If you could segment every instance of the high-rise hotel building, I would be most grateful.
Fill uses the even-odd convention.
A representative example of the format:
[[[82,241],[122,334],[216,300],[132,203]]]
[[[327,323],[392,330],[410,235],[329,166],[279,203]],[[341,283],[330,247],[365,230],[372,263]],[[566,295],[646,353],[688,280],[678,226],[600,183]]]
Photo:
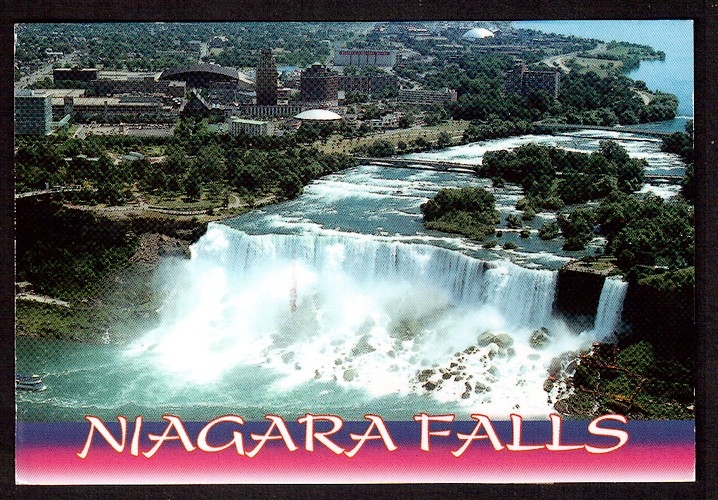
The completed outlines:
[[[262,50],[260,59],[256,74],[256,105],[264,105],[277,106],[277,85],[278,73],[275,62],[272,56],[271,50]]]

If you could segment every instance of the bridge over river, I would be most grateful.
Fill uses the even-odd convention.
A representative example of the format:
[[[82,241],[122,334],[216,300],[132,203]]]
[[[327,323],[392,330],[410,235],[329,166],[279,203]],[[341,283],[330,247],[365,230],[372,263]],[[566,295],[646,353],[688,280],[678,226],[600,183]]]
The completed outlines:
[[[534,122],[534,128],[536,131],[557,132],[577,131],[581,130],[604,131],[642,135],[646,137],[633,137],[631,138],[621,137],[620,141],[649,141],[653,142],[655,139],[672,135],[674,132],[651,130],[635,126],[607,126],[564,124],[554,123]],[[584,135],[570,134],[575,137],[594,138],[601,138],[594,135]],[[613,138],[611,137],[604,137],[607,139]]]
[[[477,164],[473,164],[451,161],[427,159],[415,159],[395,157],[370,157],[358,156],[357,159],[362,164],[398,168],[404,168],[450,172],[466,173],[475,174],[476,170]],[[660,183],[677,184],[682,181],[683,175],[677,175],[666,174],[658,175],[650,175],[648,174],[644,176],[647,182],[651,181]]]

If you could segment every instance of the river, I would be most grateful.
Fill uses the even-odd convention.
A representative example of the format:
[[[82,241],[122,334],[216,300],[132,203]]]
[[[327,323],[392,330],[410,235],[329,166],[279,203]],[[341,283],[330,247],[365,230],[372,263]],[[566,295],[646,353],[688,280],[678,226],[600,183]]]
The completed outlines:
[[[670,131],[683,131],[683,126],[686,120],[694,116],[693,92],[694,88],[694,38],[692,21],[683,20],[624,20],[620,21],[522,21],[513,23],[516,27],[538,30],[546,32],[592,38],[608,42],[613,40],[648,45],[655,49],[666,53],[665,61],[643,61],[638,68],[628,73],[632,79],[645,81],[649,89],[675,94],[679,99],[678,116],[683,118],[674,123],[667,122],[663,129]]]
[[[110,328],[102,345],[22,338],[17,339],[17,370],[42,375],[47,391],[17,393],[18,420],[77,421],[89,413],[110,420],[120,414],[158,420],[164,412],[200,422],[228,412],[257,420],[269,412],[293,418],[307,412],[336,414],[360,420],[367,411],[404,421],[417,412],[463,413],[480,409],[483,413],[505,417],[512,411],[543,418],[551,409],[550,397],[543,389],[544,380],[562,353],[578,351],[611,334],[620,318],[625,284],[607,279],[592,328],[578,332],[553,313],[558,267],[583,253],[561,251],[561,241],[544,242],[537,237],[537,228],[554,214],[537,214],[529,239],[505,229],[498,242],[515,241],[517,250],[487,249],[465,239],[423,229],[419,207],[442,187],[481,185],[493,190],[503,222],[521,195],[517,188],[494,189],[473,175],[364,165],[311,182],[299,198],[209,226],[207,233],[193,247],[191,260],[165,260],[157,280],[168,299],[159,311],[159,326],[129,333],[131,342],[119,342],[129,334]],[[532,141],[582,151],[596,151],[600,132],[580,131],[560,136],[526,136],[482,142],[416,155],[478,164],[486,150],[512,148]],[[684,167],[675,156],[660,152],[658,140],[636,141],[632,134],[611,134],[635,157],[647,158],[650,172],[680,173]],[[541,327],[551,332],[541,347],[530,340]],[[676,192],[677,186],[647,187],[665,198]],[[588,252],[603,245],[597,237]]]

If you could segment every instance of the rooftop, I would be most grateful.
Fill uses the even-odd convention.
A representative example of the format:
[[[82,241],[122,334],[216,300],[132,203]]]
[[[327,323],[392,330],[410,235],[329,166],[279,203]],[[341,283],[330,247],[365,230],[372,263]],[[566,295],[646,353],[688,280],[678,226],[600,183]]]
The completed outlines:
[[[343,118],[340,115],[331,111],[323,109],[310,109],[297,114],[294,118],[301,120],[318,121],[324,121],[339,120]]]
[[[230,118],[230,121],[236,123],[240,123],[258,125],[262,125],[267,123],[268,122],[255,120],[247,119],[242,119],[238,117],[235,116]]]
[[[193,64],[190,65],[174,68],[163,71],[159,78],[164,79],[180,78],[188,73],[205,73],[225,76],[235,80],[239,80],[239,73],[235,68],[225,67],[214,64]]]
[[[470,39],[474,39],[494,37],[494,33],[488,29],[482,28],[475,28],[468,31],[462,35],[462,38]]]

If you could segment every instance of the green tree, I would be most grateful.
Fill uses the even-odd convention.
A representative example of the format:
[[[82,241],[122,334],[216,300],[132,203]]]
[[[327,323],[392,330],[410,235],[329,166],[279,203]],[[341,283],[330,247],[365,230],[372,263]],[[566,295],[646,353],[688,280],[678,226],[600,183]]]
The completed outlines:
[[[543,223],[538,232],[540,238],[543,240],[549,240],[553,239],[557,237],[559,233],[559,225],[555,222]]]
[[[481,240],[495,232],[495,225],[499,220],[498,214],[495,208],[495,199],[492,193],[481,187],[467,187],[463,188],[441,188],[433,198],[421,206],[424,217],[424,223],[427,228],[448,232],[452,232],[465,235],[472,239]]]
[[[511,214],[507,216],[506,220],[507,228],[512,229],[518,229],[522,227],[523,225],[523,221],[522,223],[521,217],[515,214]]]
[[[199,173],[194,169],[189,172],[185,178],[183,183],[184,193],[186,197],[190,200],[199,200],[201,193],[201,189],[202,185],[199,177]]]
[[[559,214],[556,221],[565,239],[563,250],[582,250],[593,239],[594,221],[594,215],[591,209],[577,209],[569,214]]]
[[[451,138],[447,132],[443,131],[438,135],[437,142],[437,147],[440,148],[445,148],[451,145]]]
[[[375,141],[367,147],[366,152],[368,156],[378,157],[382,157],[391,156],[395,154],[395,149],[394,145],[390,142],[381,138],[380,140]]]

